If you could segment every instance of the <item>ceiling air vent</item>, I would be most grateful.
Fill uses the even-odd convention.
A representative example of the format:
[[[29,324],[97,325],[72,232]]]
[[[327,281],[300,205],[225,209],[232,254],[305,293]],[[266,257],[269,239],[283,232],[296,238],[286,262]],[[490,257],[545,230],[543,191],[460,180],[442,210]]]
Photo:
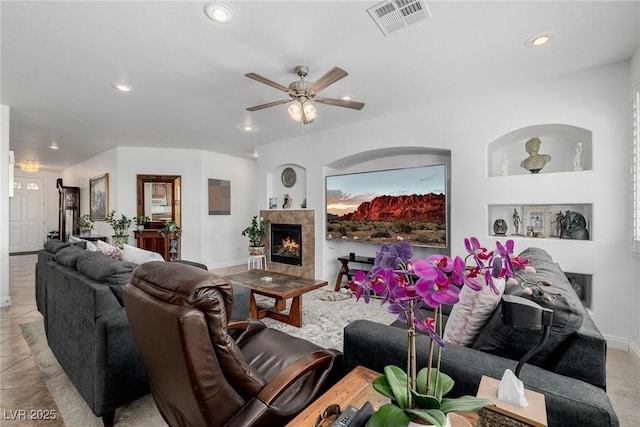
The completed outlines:
[[[392,0],[390,1],[385,1],[368,9],[369,14],[386,36],[390,33],[396,31],[423,19],[432,18],[429,10],[423,0]]]

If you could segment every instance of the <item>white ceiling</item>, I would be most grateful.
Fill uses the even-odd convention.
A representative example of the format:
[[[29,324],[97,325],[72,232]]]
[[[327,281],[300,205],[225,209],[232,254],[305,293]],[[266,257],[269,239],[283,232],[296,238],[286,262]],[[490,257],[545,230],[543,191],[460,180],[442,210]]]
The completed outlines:
[[[456,101],[465,96],[543,79],[631,59],[640,42],[640,2],[636,1],[427,2],[432,17],[384,37],[366,11],[380,1],[226,1],[235,10],[235,22],[217,25],[203,13],[205,1],[1,1],[1,103],[11,106],[11,146],[18,162],[26,158],[40,161],[44,170],[61,170],[116,146],[175,147],[209,150],[239,156],[251,156],[256,146],[373,119],[438,102]],[[245,111],[246,107],[286,98],[280,91],[243,76],[252,71],[286,86],[297,78],[293,70],[298,63],[310,66],[309,80],[314,81],[335,65],[345,69],[350,75],[322,91],[322,96],[336,98],[348,93],[367,105],[360,111],[318,104],[318,118],[308,128],[287,118],[286,104],[255,112]],[[555,31],[555,38],[550,45],[535,49],[524,46],[525,39],[544,31]],[[131,84],[136,90],[124,95],[111,87],[115,81]],[[243,124],[252,124],[255,130],[249,134],[240,129]],[[55,152],[48,148],[53,141],[61,148]]]

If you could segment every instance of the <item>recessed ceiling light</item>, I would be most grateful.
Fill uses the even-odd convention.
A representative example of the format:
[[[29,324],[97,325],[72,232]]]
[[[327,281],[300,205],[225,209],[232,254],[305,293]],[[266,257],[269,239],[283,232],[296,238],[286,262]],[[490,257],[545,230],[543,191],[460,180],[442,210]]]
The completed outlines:
[[[234,13],[232,9],[224,3],[216,2],[210,2],[205,5],[205,13],[209,18],[218,23],[231,23],[234,19]]]
[[[247,124],[246,125],[242,125],[241,128],[243,131],[248,132],[252,131],[253,129],[253,127],[251,125]]]
[[[133,87],[127,84],[123,83],[117,83],[117,82],[112,84],[112,86],[117,90],[121,92],[129,92],[133,91]]]
[[[349,101],[354,99],[354,96],[351,94],[346,94],[341,97],[342,101],[343,100]]]
[[[49,147],[50,147],[50,149],[54,150],[58,150],[59,148],[59,147],[56,142],[52,142]]]
[[[554,33],[549,31],[547,32],[540,33],[532,36],[525,41],[525,45],[529,47],[538,47],[543,46],[547,44],[553,39]]]

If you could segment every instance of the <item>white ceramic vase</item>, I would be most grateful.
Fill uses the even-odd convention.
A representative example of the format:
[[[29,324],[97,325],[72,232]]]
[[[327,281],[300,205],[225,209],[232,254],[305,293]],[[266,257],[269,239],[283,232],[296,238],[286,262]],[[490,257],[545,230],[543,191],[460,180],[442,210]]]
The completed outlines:
[[[408,427],[432,427],[434,426],[430,424],[424,425],[426,424],[419,424],[412,421],[410,421],[408,425]],[[450,414],[447,414],[445,427],[450,427],[452,426]]]

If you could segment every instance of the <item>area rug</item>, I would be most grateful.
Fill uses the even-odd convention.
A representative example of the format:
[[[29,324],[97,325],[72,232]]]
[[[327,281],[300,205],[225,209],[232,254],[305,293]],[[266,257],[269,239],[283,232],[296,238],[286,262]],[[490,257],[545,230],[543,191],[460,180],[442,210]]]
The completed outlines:
[[[356,319],[367,319],[387,324],[392,322],[395,318],[375,301],[365,305],[363,301],[356,302],[354,297],[344,295],[344,299],[324,301],[321,297],[326,297],[330,291],[320,289],[303,295],[303,327],[299,328],[281,323],[272,319],[262,319],[268,326],[311,341],[323,347],[342,350],[343,328]],[[94,415],[69,380],[49,348],[44,331],[43,320],[38,320],[21,325],[22,333],[45,378],[45,382],[55,401],[67,427],[103,427],[102,420]],[[151,427],[166,426],[157,409],[151,396],[147,395],[117,410],[115,416],[115,427]]]

